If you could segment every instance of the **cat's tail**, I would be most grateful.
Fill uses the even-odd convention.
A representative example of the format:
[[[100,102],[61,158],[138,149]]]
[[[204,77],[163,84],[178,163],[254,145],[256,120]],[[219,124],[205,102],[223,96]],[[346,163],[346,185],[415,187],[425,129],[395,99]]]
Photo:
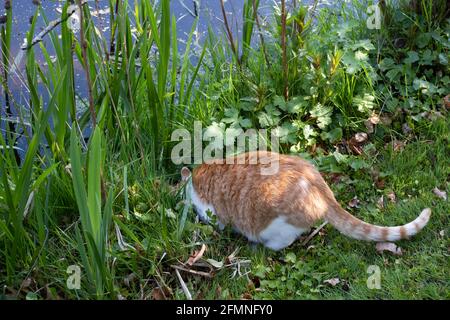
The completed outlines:
[[[326,219],[343,234],[356,239],[361,240],[382,242],[387,241],[396,241],[402,239],[406,239],[418,233],[422,229],[423,229],[430,219],[431,211],[429,208],[424,209],[416,219],[409,223],[401,226],[387,227],[373,225],[365,222],[355,217],[345,210],[337,203],[336,203],[328,213]]]

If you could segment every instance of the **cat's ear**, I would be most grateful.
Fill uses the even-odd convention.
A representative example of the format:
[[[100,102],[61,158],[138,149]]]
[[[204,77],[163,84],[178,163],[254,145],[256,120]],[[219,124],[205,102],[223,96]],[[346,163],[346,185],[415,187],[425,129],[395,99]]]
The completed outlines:
[[[181,170],[181,173],[182,181],[186,181],[190,176],[191,175],[191,171],[187,167],[183,167]]]

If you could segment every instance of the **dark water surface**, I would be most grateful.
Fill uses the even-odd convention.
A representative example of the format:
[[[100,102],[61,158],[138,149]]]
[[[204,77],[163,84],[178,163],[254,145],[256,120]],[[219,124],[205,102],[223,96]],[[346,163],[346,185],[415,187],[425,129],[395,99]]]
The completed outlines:
[[[10,121],[22,121],[28,117],[29,93],[26,83],[25,65],[26,61],[26,51],[21,49],[30,26],[30,20],[38,8],[31,0],[11,0],[13,16],[10,71],[8,75],[9,88],[12,94],[10,98],[13,116],[7,119],[5,107],[5,95],[0,85],[0,119]],[[193,40],[193,50],[199,52],[203,42],[207,35],[209,25],[215,33],[220,36],[224,35],[224,26],[220,0],[170,0],[171,14],[177,19],[177,28],[178,46],[181,54],[184,50],[184,45],[197,15],[199,19]],[[109,44],[109,0],[87,0],[96,27]],[[61,15],[62,9],[66,1],[50,0],[40,0],[43,14],[38,16],[34,37],[51,21],[58,19]],[[227,18],[235,38],[239,40],[241,36],[243,0],[225,0],[225,9],[227,13]],[[280,1],[270,0],[260,0],[260,5],[258,10],[260,21],[263,26],[270,21],[273,11],[273,7],[279,5]],[[86,80],[81,65],[75,61],[75,82],[77,95],[83,99],[87,96]],[[35,49],[36,59],[45,73],[46,63],[37,43]],[[54,54],[48,33],[44,38],[42,43],[52,58]],[[41,84],[38,89],[45,103],[49,98],[49,93]],[[135,0],[128,0],[130,16],[134,15]],[[4,1],[0,1],[0,16],[5,15]],[[303,5],[312,5],[315,0],[302,0]],[[0,131],[5,132],[5,121],[0,121]],[[56,26],[53,32],[60,34],[60,26]],[[287,1],[287,7],[292,6],[293,1]],[[318,3],[328,2],[323,0]]]
[[[177,18],[177,32],[180,50],[184,49],[183,44],[191,30],[195,18],[193,14],[198,14],[199,21],[193,42],[199,46],[205,37],[209,24],[217,34],[223,32],[223,21],[220,0],[172,0],[171,5],[171,13]],[[34,5],[32,0],[12,0],[13,20],[13,28],[11,46],[11,57],[14,62],[11,68],[9,85],[13,94],[14,102],[20,104],[24,103],[23,98],[27,95],[23,80],[26,54],[20,48],[24,42],[26,34],[30,27],[30,19],[35,13],[38,7]],[[109,36],[109,0],[92,0],[88,2],[96,26],[102,33],[107,40]],[[52,21],[60,17],[65,1],[41,0],[41,6],[45,16],[39,15],[37,23],[35,33],[40,32],[46,25],[45,20]],[[237,26],[242,26],[242,11],[243,1],[237,0],[229,0],[224,2],[228,18],[234,33],[239,33]],[[260,0],[259,14],[264,18],[268,18],[276,2],[272,0]],[[45,68],[44,60],[38,47],[35,51],[37,61]],[[45,35],[43,42],[50,54],[53,54],[52,47],[49,43],[49,35]],[[81,80],[78,85],[77,92],[81,95],[86,94],[86,89]],[[134,9],[134,0],[129,0],[130,14]],[[82,77],[82,70],[78,65],[77,75]],[[0,15],[4,15],[3,0]],[[53,30],[57,33],[60,29],[60,25]],[[2,96],[0,102],[4,103]]]
[[[7,117],[5,95],[2,87],[0,84],[0,132],[5,133],[6,123],[27,122],[29,101],[29,91],[26,85],[26,75],[25,71],[26,57],[26,51],[21,49],[30,27],[31,19],[39,7],[33,4],[33,0],[11,0],[13,17],[11,47],[11,59],[8,77],[8,83],[11,94],[9,97],[12,115]],[[218,36],[223,34],[224,26],[220,0],[170,0],[171,14],[177,19],[177,29],[178,45],[180,52],[184,52],[184,44],[191,30],[197,14],[199,19],[193,40],[193,50],[199,52],[202,44],[207,35],[209,25]],[[88,0],[87,2],[96,27],[109,44],[110,31],[109,20],[109,0]],[[61,17],[62,9],[66,1],[50,0],[40,0],[42,13],[38,17],[34,37],[51,22]],[[242,14],[243,0],[224,0],[228,21],[235,37],[240,37],[240,29],[242,25]],[[75,83],[77,95],[82,98],[86,98],[87,94],[86,80],[81,65],[75,60]],[[274,6],[278,3],[273,0],[260,0],[259,13],[263,23],[269,20]],[[46,63],[38,44],[34,46],[36,59],[45,73]],[[50,35],[46,34],[42,42],[52,59],[54,55],[53,47],[50,41]],[[42,84],[37,88],[45,103],[49,99],[49,94]],[[128,0],[130,17],[134,16],[135,0]],[[27,146],[22,136],[18,143],[21,155]],[[0,1],[0,16],[5,15],[4,1]],[[60,34],[60,25],[53,30],[56,34]]]
[[[185,42],[195,19],[194,15],[198,13],[199,21],[194,37],[194,47],[200,47],[207,34],[208,26],[211,26],[215,33],[223,36],[224,26],[220,0],[171,0],[171,13],[177,18],[177,33],[180,51],[183,52]],[[30,19],[39,7],[33,4],[33,0],[12,0],[13,22],[13,27],[11,46],[11,57],[13,61],[9,75],[9,86],[13,96],[13,104],[27,105],[28,96],[27,89],[24,84],[25,76],[24,72],[26,56],[25,51],[21,50],[26,34],[30,27]],[[109,0],[87,0],[96,27],[107,40],[109,36]],[[55,20],[61,16],[62,8],[66,1],[56,0],[40,0],[43,14],[38,17],[35,34],[39,33],[46,25],[45,19],[49,22]],[[242,25],[242,16],[243,0],[225,0],[225,7],[230,26],[236,38],[239,39]],[[258,12],[263,25],[272,18],[273,6],[278,6],[281,1],[271,0],[261,0]],[[86,89],[81,66],[76,67],[77,85],[77,93],[81,96],[86,96]],[[38,47],[35,51],[37,61],[45,71],[45,62]],[[48,33],[44,38],[43,43],[51,56],[53,54]],[[135,0],[128,0],[130,15],[133,15]],[[0,104],[4,107],[4,94],[0,86]],[[302,5],[312,5],[315,0],[302,0]],[[3,2],[1,0],[0,15],[4,14]],[[44,100],[48,99],[40,87],[40,93],[44,94]],[[60,25],[53,30],[58,34]],[[287,1],[288,8],[294,1]],[[318,5],[328,2],[321,0]]]

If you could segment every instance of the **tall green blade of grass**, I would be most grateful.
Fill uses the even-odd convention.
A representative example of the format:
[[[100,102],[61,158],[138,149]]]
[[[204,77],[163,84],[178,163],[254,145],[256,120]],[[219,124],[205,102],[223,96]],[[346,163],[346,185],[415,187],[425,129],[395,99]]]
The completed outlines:
[[[2,181],[9,209],[6,220],[11,229],[11,234],[15,235],[13,243],[6,243],[7,261],[7,274],[10,275],[15,271],[10,268],[15,266],[18,261],[28,261],[29,256],[27,252],[29,248],[33,249],[34,246],[23,226],[23,221],[27,205],[32,199],[33,186],[39,186],[33,183],[32,175],[36,168],[35,162],[43,134],[48,127],[51,114],[55,112],[56,93],[50,100],[45,110],[40,111],[36,122],[33,129],[34,134],[29,142],[27,151],[23,160],[20,169],[15,157],[8,156],[4,153],[0,154],[0,169],[2,176]],[[63,69],[54,92],[58,92],[63,82],[67,71]],[[8,149],[2,136],[0,136],[0,142],[4,151]],[[15,175],[10,173],[15,171]],[[45,172],[40,174],[46,174]]]
[[[171,20],[170,13],[170,0],[163,0],[161,3],[162,8],[161,9],[160,34],[161,45],[159,49],[160,53],[160,57],[158,65],[158,91],[159,97],[164,97],[166,93],[167,80],[167,76],[169,72],[169,68],[170,48],[171,43],[170,20]]]
[[[69,30],[67,23],[61,23],[61,33],[62,55],[58,61],[58,69],[63,68],[67,68],[67,76],[64,80],[63,90],[59,92],[57,121],[55,121],[55,133],[58,151],[65,153],[65,148],[64,144],[66,137],[66,132],[69,114],[71,115],[72,121],[76,121],[76,112],[74,86],[74,67],[72,47],[73,37],[71,30]],[[67,10],[68,4],[67,2],[63,8],[62,18],[64,21],[67,17]]]
[[[159,29],[155,29],[156,25],[155,23],[156,17],[150,5],[148,6],[149,10],[148,13],[150,20],[151,31],[155,36],[156,45],[158,46],[159,56],[157,67],[157,73],[156,96],[151,99],[157,104],[153,106],[157,109],[158,117],[158,121],[153,123],[159,127],[153,130],[158,130],[160,141],[157,141],[155,145],[154,143],[156,159],[160,164],[165,150],[162,142],[166,140],[168,129],[167,131],[167,126],[171,119],[165,116],[169,114],[167,109],[167,105],[166,101],[167,97],[167,77],[170,72],[169,68],[169,64],[171,40],[171,34],[170,29],[171,25],[170,8],[170,0],[162,0],[160,6],[161,6],[160,13],[161,11]],[[153,94],[155,93],[152,89]],[[148,81],[152,79],[147,79]]]
[[[77,235],[79,251],[85,268],[89,274],[88,278],[94,282],[94,287],[90,288],[97,298],[103,298],[107,290],[111,295],[113,289],[107,259],[106,252],[109,227],[112,215],[112,201],[113,203],[112,190],[110,192],[103,210],[101,206],[101,187],[100,183],[102,166],[102,138],[101,129],[97,126],[94,131],[88,148],[87,169],[87,193],[83,172],[82,157],[75,125],[74,125],[71,132],[70,145],[70,154],[74,191],[80,215],[82,232]]]
[[[248,53],[251,47],[251,41],[254,27],[255,23],[255,19],[257,12],[256,12],[259,6],[259,0],[245,0],[243,8],[243,17],[242,40],[242,46],[241,63],[244,64],[246,63],[248,57]]]
[[[37,77],[39,65],[37,64],[34,52],[34,48],[32,48],[27,51],[26,70],[26,74],[28,86],[30,91],[30,120],[32,124],[35,122],[38,113],[41,107],[40,102],[39,96],[37,91],[38,83]],[[31,26],[27,34],[27,43],[31,43],[33,38],[35,28],[38,15],[38,9],[34,14]],[[56,77],[55,79],[56,83]]]
[[[1,55],[0,64],[2,73],[0,74],[0,78],[1,84],[3,88],[5,107],[5,112],[6,118],[10,117],[12,115],[11,110],[11,97],[9,97],[10,92],[9,87],[9,81],[8,77],[10,68],[10,57],[11,38],[12,28],[12,8],[11,3],[8,9],[5,2],[6,20],[6,24],[1,26],[0,33],[0,43]],[[8,142],[13,141],[13,136],[15,133],[15,127],[10,120],[12,119],[6,119],[6,125],[7,130],[5,136]],[[13,153],[15,153],[15,150],[9,149]],[[9,145],[11,148],[14,144],[13,143]],[[5,153],[8,150],[4,149]]]
[[[100,130],[95,130],[93,135],[91,138],[91,144],[89,149],[88,168],[88,189],[87,202],[90,215],[89,214],[91,228],[95,242],[99,245],[101,239],[99,238],[100,234],[101,218],[101,192],[99,192],[101,189],[100,183],[101,169],[102,165],[101,164],[102,159],[101,152]]]
[[[183,101],[184,103],[184,105],[188,105],[190,97],[191,97],[191,93],[194,83],[196,79],[206,53],[207,46],[206,43],[203,47],[201,55],[200,54],[199,60],[195,69],[193,73],[187,89],[186,94]]]
[[[196,18],[193,24],[186,43],[186,47],[182,63],[181,74],[179,82],[179,91],[178,95],[181,100],[184,101],[186,84],[188,80],[187,78],[189,70],[190,62],[190,57],[189,53],[190,53],[193,36],[197,26],[198,22],[198,18]]]

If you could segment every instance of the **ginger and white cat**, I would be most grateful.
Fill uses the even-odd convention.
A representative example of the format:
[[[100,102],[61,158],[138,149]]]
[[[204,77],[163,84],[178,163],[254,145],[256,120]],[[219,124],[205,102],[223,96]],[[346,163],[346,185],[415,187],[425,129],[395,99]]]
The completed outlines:
[[[210,219],[207,214],[208,210],[215,214],[220,228],[229,224],[236,230],[253,242],[258,242],[273,250],[280,250],[290,245],[319,219],[325,219],[342,233],[355,239],[377,241],[393,241],[408,238],[419,232],[429,221],[431,210],[426,207],[414,221],[402,226],[384,227],[366,223],[350,214],[339,205],[330,189],[318,171],[309,163],[301,158],[269,152],[256,151],[235,156],[233,161],[228,160],[222,163],[203,164],[194,169],[192,175],[189,169],[184,167],[181,172],[183,181],[187,181],[186,192],[201,220],[206,222]],[[261,175],[261,169],[271,165],[270,161],[278,161],[278,170],[272,175]]]

